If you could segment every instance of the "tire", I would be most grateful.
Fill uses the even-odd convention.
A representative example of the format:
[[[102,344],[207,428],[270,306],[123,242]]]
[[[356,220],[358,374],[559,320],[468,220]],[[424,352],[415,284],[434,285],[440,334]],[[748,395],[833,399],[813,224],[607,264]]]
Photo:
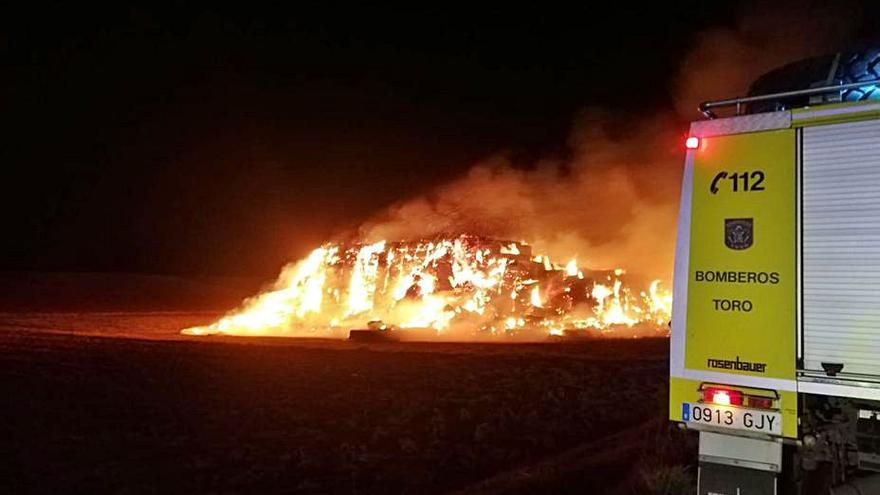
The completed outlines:
[[[846,61],[842,60],[838,75],[843,84],[864,81],[880,79],[880,47],[878,47],[847,55]],[[860,101],[872,99],[880,99],[880,88],[875,85],[843,91],[842,97],[843,101]]]
[[[820,86],[829,85],[829,76],[834,66],[834,61],[839,60],[836,70],[830,79],[830,84],[841,84],[880,79],[880,41],[870,47],[854,51],[811,58],[789,64],[764,74],[751,85],[748,94],[752,96],[799,90]],[[772,100],[753,103],[748,106],[746,113],[754,113],[767,112],[806,106],[810,104],[810,96],[779,100]],[[857,101],[880,99],[880,88],[874,85],[842,91],[840,95],[842,101]]]

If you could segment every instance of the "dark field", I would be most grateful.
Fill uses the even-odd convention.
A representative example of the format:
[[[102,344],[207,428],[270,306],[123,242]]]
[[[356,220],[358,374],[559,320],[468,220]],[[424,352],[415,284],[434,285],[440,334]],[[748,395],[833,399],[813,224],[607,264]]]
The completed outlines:
[[[665,395],[668,344],[665,339],[543,344],[364,344],[318,340],[180,338],[178,328],[212,320],[214,312],[30,312],[0,314],[0,394],[3,398],[1,493],[207,493],[448,493],[633,493],[643,489],[657,460],[668,448]]]

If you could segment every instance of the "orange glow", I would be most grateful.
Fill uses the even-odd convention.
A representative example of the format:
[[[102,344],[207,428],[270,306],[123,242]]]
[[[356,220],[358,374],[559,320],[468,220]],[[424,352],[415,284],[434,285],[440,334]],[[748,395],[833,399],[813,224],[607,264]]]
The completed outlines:
[[[471,236],[463,236],[421,241],[379,242],[349,246],[327,244],[315,250],[303,260],[285,268],[272,288],[243,302],[240,307],[210,325],[185,329],[183,333],[191,335],[242,335],[313,336],[347,338],[349,329],[381,324],[392,330],[427,329],[439,336],[451,333],[466,338],[524,333],[528,335],[562,335],[565,329],[590,329],[606,333],[620,326],[648,325],[665,335],[671,307],[671,294],[657,279],[645,290],[633,290],[623,281],[624,270],[598,272],[579,267],[574,259],[564,265],[554,263],[548,255],[531,255],[531,246],[524,243],[507,243]]]

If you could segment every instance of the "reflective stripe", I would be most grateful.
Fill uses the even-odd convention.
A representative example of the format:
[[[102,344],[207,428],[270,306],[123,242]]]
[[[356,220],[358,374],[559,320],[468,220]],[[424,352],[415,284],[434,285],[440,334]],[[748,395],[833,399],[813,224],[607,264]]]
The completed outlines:
[[[803,234],[802,203],[802,192],[803,188],[802,181],[803,160],[802,153],[803,133],[803,129],[798,129],[796,135],[796,240],[796,293],[798,296],[803,294],[802,247]],[[796,333],[796,358],[799,360],[803,358],[803,317],[802,297],[795,297]]]
[[[766,130],[785,129],[791,127],[792,115],[790,111],[780,111],[738,116],[711,120],[697,121],[691,124],[690,135],[704,137],[739,134]]]
[[[688,285],[689,271],[691,206],[693,187],[693,165],[695,150],[687,151],[683,177],[678,222],[674,271],[672,317],[671,321],[672,325],[670,341],[670,370],[672,377],[684,371]]]

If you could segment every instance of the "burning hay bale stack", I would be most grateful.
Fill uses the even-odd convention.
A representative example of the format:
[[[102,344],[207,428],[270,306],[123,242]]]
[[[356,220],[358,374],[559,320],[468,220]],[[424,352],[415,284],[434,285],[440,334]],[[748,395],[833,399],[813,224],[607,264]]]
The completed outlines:
[[[547,255],[534,255],[528,244],[467,235],[436,239],[348,245],[328,244],[312,252],[306,259],[285,269],[272,289],[244,302],[243,307],[209,326],[184,330],[193,335],[215,334],[350,337],[354,339],[394,339],[545,338],[549,335],[604,334],[621,325],[651,324],[659,328],[668,320],[671,299],[656,280],[647,285],[628,277],[623,270],[582,270],[574,259],[563,265],[554,263]]]

